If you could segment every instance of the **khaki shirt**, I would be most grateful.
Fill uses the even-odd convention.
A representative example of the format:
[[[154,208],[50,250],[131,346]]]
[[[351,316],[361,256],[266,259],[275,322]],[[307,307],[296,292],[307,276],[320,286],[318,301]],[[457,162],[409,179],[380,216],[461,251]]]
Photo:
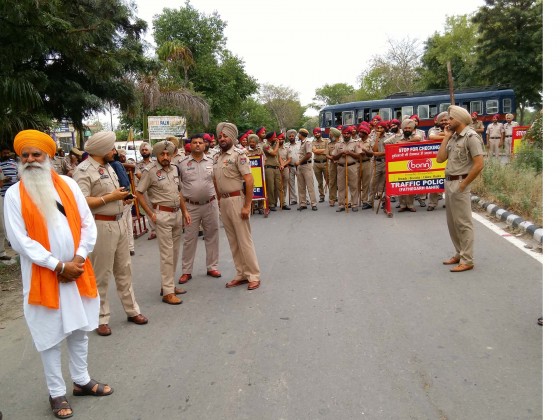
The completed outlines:
[[[389,135],[384,139],[384,143],[387,144],[392,144],[399,143],[404,137],[402,133],[403,132],[399,133],[389,133]]]
[[[482,129],[482,133],[484,130],[484,125],[482,121],[478,120],[475,122],[473,122],[469,124],[469,127],[475,130],[475,131],[478,130]]]
[[[77,183],[85,197],[100,197],[112,192],[120,187],[117,175],[109,163],[102,165],[95,161],[92,157],[88,157],[85,161],[79,164],[74,172],[73,178]],[[116,200],[91,210],[92,214],[109,215],[116,215],[122,213],[124,209],[124,204],[122,200]]]
[[[284,143],[284,145],[279,147],[278,154],[284,163],[285,164],[289,158],[289,151],[286,145]]]
[[[297,140],[292,144],[293,143],[288,143],[287,148],[288,148],[288,152],[291,159],[291,161],[290,165],[294,166],[297,161],[298,163],[299,145],[299,144]]]
[[[507,122],[503,124],[505,135],[506,138],[511,138],[512,136],[513,127],[515,127],[519,125],[517,122],[513,121],[511,123],[507,123]]]
[[[276,156],[271,155],[269,151],[272,151],[276,145],[276,143],[273,145],[269,143],[268,143],[263,146],[263,152],[265,156],[266,160],[266,164],[272,166],[278,166],[280,165],[278,157],[278,153]],[[279,153],[280,148],[279,146],[278,151]]]
[[[167,171],[158,162],[151,166],[142,177],[136,189],[141,193],[149,193],[151,203],[176,208],[180,206],[179,183],[179,176],[177,166],[170,164]]]
[[[326,150],[329,142],[328,140],[324,138],[320,138],[319,140],[316,139],[312,140],[312,149],[315,148],[315,149]],[[316,163],[322,163],[326,162],[326,154],[315,154],[314,152],[313,157]]]
[[[486,130],[487,135],[487,139],[501,139],[501,135],[504,131],[504,128],[502,123],[492,123],[487,126],[487,132]]]
[[[439,127],[433,126],[435,127],[430,128],[428,132],[428,141],[434,141],[434,139],[429,139],[430,136],[435,135],[441,136],[442,135],[444,130],[443,130]]]
[[[145,162],[144,160],[141,161],[136,163],[136,168],[135,175],[139,175],[138,174],[142,175],[143,172],[147,170],[153,165],[157,158],[151,157],[149,162]]]
[[[327,152],[328,156],[333,156],[335,151],[336,145],[340,140],[330,140],[327,145]]]
[[[241,191],[243,187],[243,176],[251,173],[250,160],[245,150],[233,146],[228,150],[219,154],[214,157],[213,168],[213,174],[219,194],[230,193],[236,191]]]
[[[385,145],[384,141],[389,137],[387,133],[384,133],[379,139],[377,144],[377,148],[378,148],[377,152],[381,152],[383,153],[385,152],[385,148],[384,145]],[[375,156],[374,158],[377,160],[384,159],[385,159],[385,156]],[[375,147],[375,142],[374,145]]]
[[[311,157],[307,160],[304,161],[305,157],[310,152],[312,157],[312,140],[310,139],[306,139],[302,141],[301,142],[298,152],[298,158],[297,162],[304,163],[312,159],[311,158]]]
[[[360,147],[362,151],[367,151],[372,152],[373,150],[373,145],[369,140],[369,138],[364,141],[360,139],[359,141]],[[362,155],[362,162],[366,162],[371,160],[372,157],[368,156],[364,153]]]
[[[484,146],[481,137],[473,129],[467,126],[463,130],[461,133],[454,133],[447,143],[447,151],[448,157],[445,171],[446,175],[465,175],[469,173],[473,165],[473,157],[475,156],[482,155]]]
[[[335,148],[335,152],[334,154],[338,155],[344,151],[348,151],[359,154],[361,153],[361,149],[360,142],[359,142],[352,139],[347,142],[345,141],[337,142]],[[346,162],[349,164],[357,161],[351,156],[347,155],[346,157],[343,156],[338,159],[337,164],[345,164]]]
[[[181,185],[181,194],[190,201],[202,203],[206,202],[216,195],[213,179],[213,161],[209,156],[203,155],[203,157],[199,162],[191,156],[186,157],[180,161],[178,166]]]
[[[417,136],[421,139],[418,141],[425,141],[426,139],[426,134],[424,130],[418,128],[413,131],[412,136]]]

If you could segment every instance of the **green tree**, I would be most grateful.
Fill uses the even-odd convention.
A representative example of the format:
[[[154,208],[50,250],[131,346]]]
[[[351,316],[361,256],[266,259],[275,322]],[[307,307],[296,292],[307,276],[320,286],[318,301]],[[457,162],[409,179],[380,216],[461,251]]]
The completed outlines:
[[[141,36],[147,26],[146,22],[135,18],[132,9],[120,0],[4,0],[0,5],[0,74],[1,84],[0,115],[0,129],[4,135],[12,138],[15,131],[21,128],[45,128],[45,119],[70,119],[80,132],[83,118],[102,109],[105,103],[110,102],[119,107],[124,108],[134,101],[134,84],[131,76],[145,65]]]
[[[348,102],[354,100],[354,96],[355,90],[353,86],[345,83],[336,83],[334,84],[326,84],[315,90],[315,96],[312,100],[317,101],[310,106],[314,108],[319,109],[328,105],[333,105]]]
[[[238,128],[240,134],[250,129],[254,130],[261,126],[265,126],[269,131],[278,129],[277,122],[269,108],[259,102],[254,97],[249,97],[241,104],[241,109],[235,122]]]
[[[389,50],[384,56],[378,55],[374,56],[370,61],[368,68],[364,70],[360,76],[360,87],[362,91],[369,95],[371,99],[379,99],[396,92],[417,90],[419,78],[418,69],[421,55],[418,40],[406,38],[402,40],[388,40]]]
[[[299,96],[297,92],[290,88],[282,85],[277,86],[270,84],[261,85],[260,98],[265,107],[269,109],[277,122],[276,127],[283,131],[290,128],[296,127],[300,127],[304,120],[303,114],[306,108],[302,106],[299,100]]]
[[[478,25],[473,23],[468,15],[447,17],[443,34],[436,32],[425,43],[424,53],[421,60],[422,64],[419,70],[421,89],[448,89],[447,61],[451,62],[455,89],[485,84],[476,65],[477,58],[476,49],[479,30]]]
[[[482,76],[491,84],[498,84],[512,87],[515,92],[520,112],[519,119],[523,120],[524,109],[528,106],[540,107],[542,103],[543,77],[543,18],[543,0],[486,0],[486,5],[482,6],[472,20],[480,27],[480,36],[478,42],[478,68]]]

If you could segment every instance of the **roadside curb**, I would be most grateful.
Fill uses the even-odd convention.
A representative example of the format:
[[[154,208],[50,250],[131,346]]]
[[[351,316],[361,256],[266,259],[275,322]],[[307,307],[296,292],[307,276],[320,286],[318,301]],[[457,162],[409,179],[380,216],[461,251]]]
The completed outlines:
[[[504,222],[505,222],[514,229],[519,229],[522,231],[532,235],[533,239],[542,245],[544,233],[543,229],[532,222],[523,220],[521,217],[505,210],[490,202],[485,201],[476,195],[471,196],[471,201],[484,209],[487,213]]]

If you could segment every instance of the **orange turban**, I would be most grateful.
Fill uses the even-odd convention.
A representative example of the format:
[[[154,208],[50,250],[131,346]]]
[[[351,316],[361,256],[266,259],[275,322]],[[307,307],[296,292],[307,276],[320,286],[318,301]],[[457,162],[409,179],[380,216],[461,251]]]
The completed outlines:
[[[14,150],[16,154],[21,156],[22,150],[25,147],[34,147],[39,149],[48,154],[52,158],[54,157],[57,147],[55,141],[46,133],[30,129],[21,131],[17,134],[14,140]]]

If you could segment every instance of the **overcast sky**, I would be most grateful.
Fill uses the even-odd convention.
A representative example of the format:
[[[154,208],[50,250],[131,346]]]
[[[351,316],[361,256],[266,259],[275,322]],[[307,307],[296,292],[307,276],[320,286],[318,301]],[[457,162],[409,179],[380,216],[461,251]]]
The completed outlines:
[[[299,92],[302,105],[311,102],[316,89],[328,83],[347,83],[357,87],[357,78],[366,67],[370,58],[376,54],[383,54],[387,49],[387,39],[418,39],[421,44],[436,31],[443,32],[446,16],[474,13],[483,4],[484,0],[433,0],[426,2],[403,0],[392,2],[382,2],[348,0],[344,1],[320,0],[192,0],[191,5],[202,13],[209,14],[216,10],[227,25],[225,31],[228,49],[244,60],[246,72],[259,82],[287,86]],[[148,22],[151,28],[153,17],[165,8],[178,9],[186,3],[181,0],[137,0],[138,16]],[[150,32],[149,39],[153,42]]]

